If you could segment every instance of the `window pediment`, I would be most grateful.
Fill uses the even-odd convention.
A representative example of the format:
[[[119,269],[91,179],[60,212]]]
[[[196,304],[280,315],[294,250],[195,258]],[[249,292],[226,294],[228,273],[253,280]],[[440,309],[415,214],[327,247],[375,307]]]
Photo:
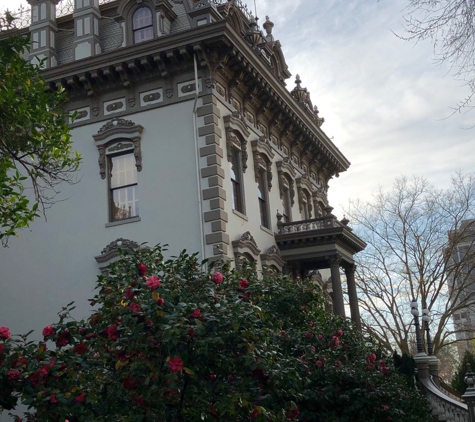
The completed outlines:
[[[99,163],[101,178],[106,179],[106,156],[114,153],[133,149],[137,171],[142,171],[141,137],[144,127],[136,124],[132,121],[118,118],[109,121],[101,127],[96,135],[92,135],[99,152]]]
[[[247,231],[242,235],[240,239],[232,242],[233,249],[235,258],[237,260],[242,256],[246,254],[250,255],[256,262],[261,251],[258,247],[255,240],[249,231]]]
[[[280,197],[282,199],[285,193],[285,189],[289,189],[290,193],[291,202],[291,206],[293,206],[295,202],[295,185],[294,180],[296,173],[295,169],[290,163],[288,157],[284,157],[284,159],[280,161],[276,162],[278,174]]]
[[[268,269],[275,268],[279,271],[282,272],[285,262],[282,258],[279,249],[274,245],[269,247],[266,253],[260,255],[262,264],[264,269],[264,273],[268,272]]]

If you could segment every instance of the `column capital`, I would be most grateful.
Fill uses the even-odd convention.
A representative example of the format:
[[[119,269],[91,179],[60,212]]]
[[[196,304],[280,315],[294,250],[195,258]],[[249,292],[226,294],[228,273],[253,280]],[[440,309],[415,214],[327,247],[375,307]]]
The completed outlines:
[[[342,256],[339,253],[335,253],[335,254],[328,255],[325,257],[330,266],[337,265],[339,266],[340,265],[342,260]]]
[[[354,264],[348,264],[344,266],[345,273],[346,272],[351,272],[355,273],[357,269],[357,265],[353,263]]]

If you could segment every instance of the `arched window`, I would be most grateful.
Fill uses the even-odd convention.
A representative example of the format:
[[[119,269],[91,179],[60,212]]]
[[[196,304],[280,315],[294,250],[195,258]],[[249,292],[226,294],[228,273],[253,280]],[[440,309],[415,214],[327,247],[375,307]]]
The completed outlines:
[[[281,190],[282,194],[283,216],[284,223],[288,223],[292,221],[291,211],[292,205],[292,199],[291,190],[293,189],[292,185],[292,181],[288,175],[282,175],[282,179],[281,184],[282,182]]]
[[[151,10],[147,7],[142,7],[135,11],[134,15],[133,13],[132,25],[134,40],[135,44],[139,43],[153,39],[153,18]]]

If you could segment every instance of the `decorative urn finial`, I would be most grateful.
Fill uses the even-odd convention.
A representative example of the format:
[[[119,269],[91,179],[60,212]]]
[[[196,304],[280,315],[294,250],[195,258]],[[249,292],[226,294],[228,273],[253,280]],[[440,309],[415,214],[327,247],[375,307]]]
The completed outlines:
[[[263,26],[267,34],[265,38],[270,43],[274,42],[274,38],[272,34],[272,30],[274,26],[274,23],[270,21],[269,16],[266,16],[266,20]]]
[[[258,28],[257,19],[256,17],[255,19],[253,15],[251,15],[249,24],[249,28],[245,36],[246,39],[253,47],[258,44],[261,43],[263,37],[262,33]]]

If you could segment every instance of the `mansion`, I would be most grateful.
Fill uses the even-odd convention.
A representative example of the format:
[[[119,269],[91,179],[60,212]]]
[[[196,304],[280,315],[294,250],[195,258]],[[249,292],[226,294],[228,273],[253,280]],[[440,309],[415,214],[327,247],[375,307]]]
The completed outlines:
[[[9,326],[13,333],[23,333],[32,328],[38,329],[57,320],[56,314],[66,302],[76,301],[80,315],[90,312],[86,299],[92,296],[95,278],[117,255],[117,246],[132,247],[142,244],[168,244],[172,256],[185,248],[205,260],[231,260],[238,269],[244,260],[255,264],[259,274],[272,270],[286,271],[300,277],[311,275],[331,294],[333,313],[345,315],[343,291],[348,294],[352,320],[360,325],[354,273],[354,257],[366,244],[354,234],[346,219],[337,220],[327,199],[329,181],[349,168],[350,163],[322,130],[323,120],[298,75],[291,79],[280,42],[273,37],[273,23],[267,17],[261,28],[241,0],[74,0],[29,0],[30,8],[17,16],[15,33],[31,35],[32,44],[29,60],[45,60],[43,75],[52,91],[61,87],[69,94],[65,110],[69,114],[73,145],[83,158],[76,185],[64,185],[59,199],[47,213],[47,220],[40,217],[0,252],[0,325]]]

